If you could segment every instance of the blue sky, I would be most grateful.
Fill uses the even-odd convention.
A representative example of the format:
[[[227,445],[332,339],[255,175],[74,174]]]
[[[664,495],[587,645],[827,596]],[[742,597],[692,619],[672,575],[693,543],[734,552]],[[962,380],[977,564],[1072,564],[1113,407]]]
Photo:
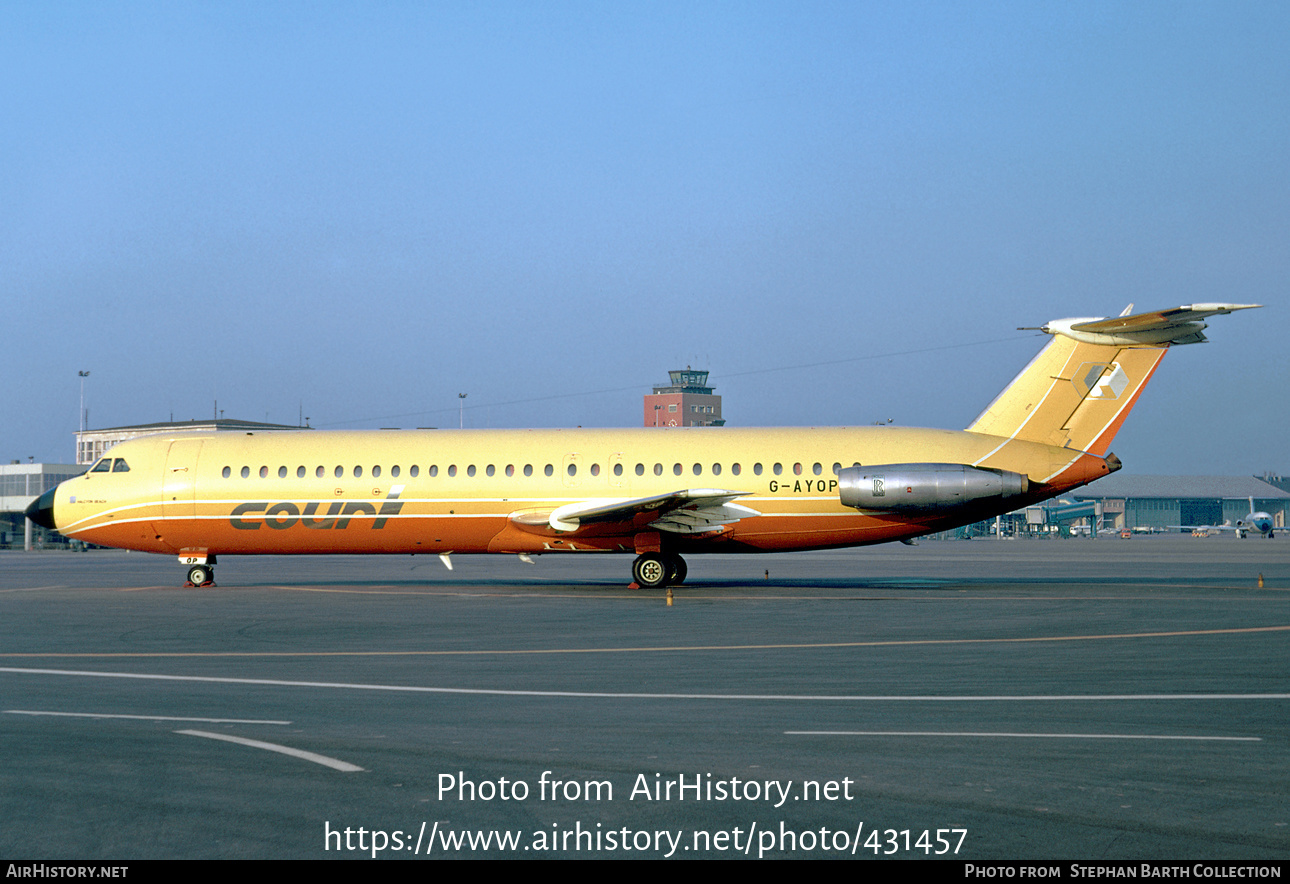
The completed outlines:
[[[66,462],[73,456],[81,369],[92,371],[86,392],[92,427],[213,415],[294,423],[302,409],[316,427],[456,426],[460,392],[467,392],[467,426],[637,426],[642,396],[673,367],[709,368],[731,425],[845,425],[892,419],[897,425],[965,427],[1043,344],[1019,325],[1208,301],[1264,303],[1264,310],[1213,319],[1209,344],[1171,352],[1112,448],[1134,472],[1238,474],[1290,469],[1285,291],[1290,268],[1290,7],[1283,3],[143,3],[0,3],[0,261],[9,375],[0,392],[0,457]]]

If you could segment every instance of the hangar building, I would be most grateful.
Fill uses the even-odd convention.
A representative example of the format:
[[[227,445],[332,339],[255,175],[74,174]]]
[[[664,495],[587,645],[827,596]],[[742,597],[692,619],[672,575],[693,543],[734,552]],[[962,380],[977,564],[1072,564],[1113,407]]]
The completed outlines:
[[[1079,501],[1101,501],[1104,526],[1120,530],[1171,530],[1168,526],[1189,525],[1196,526],[1234,524],[1251,512],[1249,499],[1253,499],[1254,511],[1270,513],[1275,529],[1284,529],[1290,516],[1290,493],[1259,477],[1125,475],[1116,473],[1070,494]]]

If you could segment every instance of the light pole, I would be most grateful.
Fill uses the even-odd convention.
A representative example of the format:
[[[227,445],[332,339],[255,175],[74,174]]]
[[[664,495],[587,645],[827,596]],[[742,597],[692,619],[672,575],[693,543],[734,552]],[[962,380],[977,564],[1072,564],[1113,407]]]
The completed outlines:
[[[84,403],[84,395],[85,379],[89,377],[91,371],[78,371],[78,376],[80,379],[80,405],[78,425],[79,425],[79,430],[77,438],[77,451],[75,463],[81,463],[82,442],[82,438],[86,428],[86,419]]]
[[[466,392],[458,394],[460,400],[459,407],[459,429],[464,429],[464,401],[467,396]]]

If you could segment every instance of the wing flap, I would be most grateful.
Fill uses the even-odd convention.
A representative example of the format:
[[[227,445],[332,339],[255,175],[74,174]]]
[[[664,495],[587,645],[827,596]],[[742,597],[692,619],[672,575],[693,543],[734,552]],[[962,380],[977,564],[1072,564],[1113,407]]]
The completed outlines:
[[[689,534],[700,534],[718,530],[725,525],[761,514],[757,511],[741,505],[726,502],[718,505],[676,509],[668,512],[649,524],[651,528],[672,533]]]
[[[574,532],[587,525],[614,522],[630,522],[639,515],[654,513],[658,516],[650,525],[656,529],[684,533],[700,533],[719,529],[722,525],[761,514],[749,508],[730,504],[733,500],[751,493],[719,489],[686,489],[652,496],[636,498],[595,498],[560,506],[548,514],[534,513],[517,513],[510,518],[518,524],[533,526],[547,524],[553,529],[565,533]]]

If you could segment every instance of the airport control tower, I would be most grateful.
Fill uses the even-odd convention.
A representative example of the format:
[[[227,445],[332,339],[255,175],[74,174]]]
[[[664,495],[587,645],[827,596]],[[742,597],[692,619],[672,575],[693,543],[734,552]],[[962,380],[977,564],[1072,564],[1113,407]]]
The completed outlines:
[[[653,393],[644,397],[644,427],[721,426],[725,424],[721,414],[721,397],[713,394],[713,388],[707,386],[709,372],[692,370],[689,366],[683,370],[669,371],[670,384],[653,387]]]

